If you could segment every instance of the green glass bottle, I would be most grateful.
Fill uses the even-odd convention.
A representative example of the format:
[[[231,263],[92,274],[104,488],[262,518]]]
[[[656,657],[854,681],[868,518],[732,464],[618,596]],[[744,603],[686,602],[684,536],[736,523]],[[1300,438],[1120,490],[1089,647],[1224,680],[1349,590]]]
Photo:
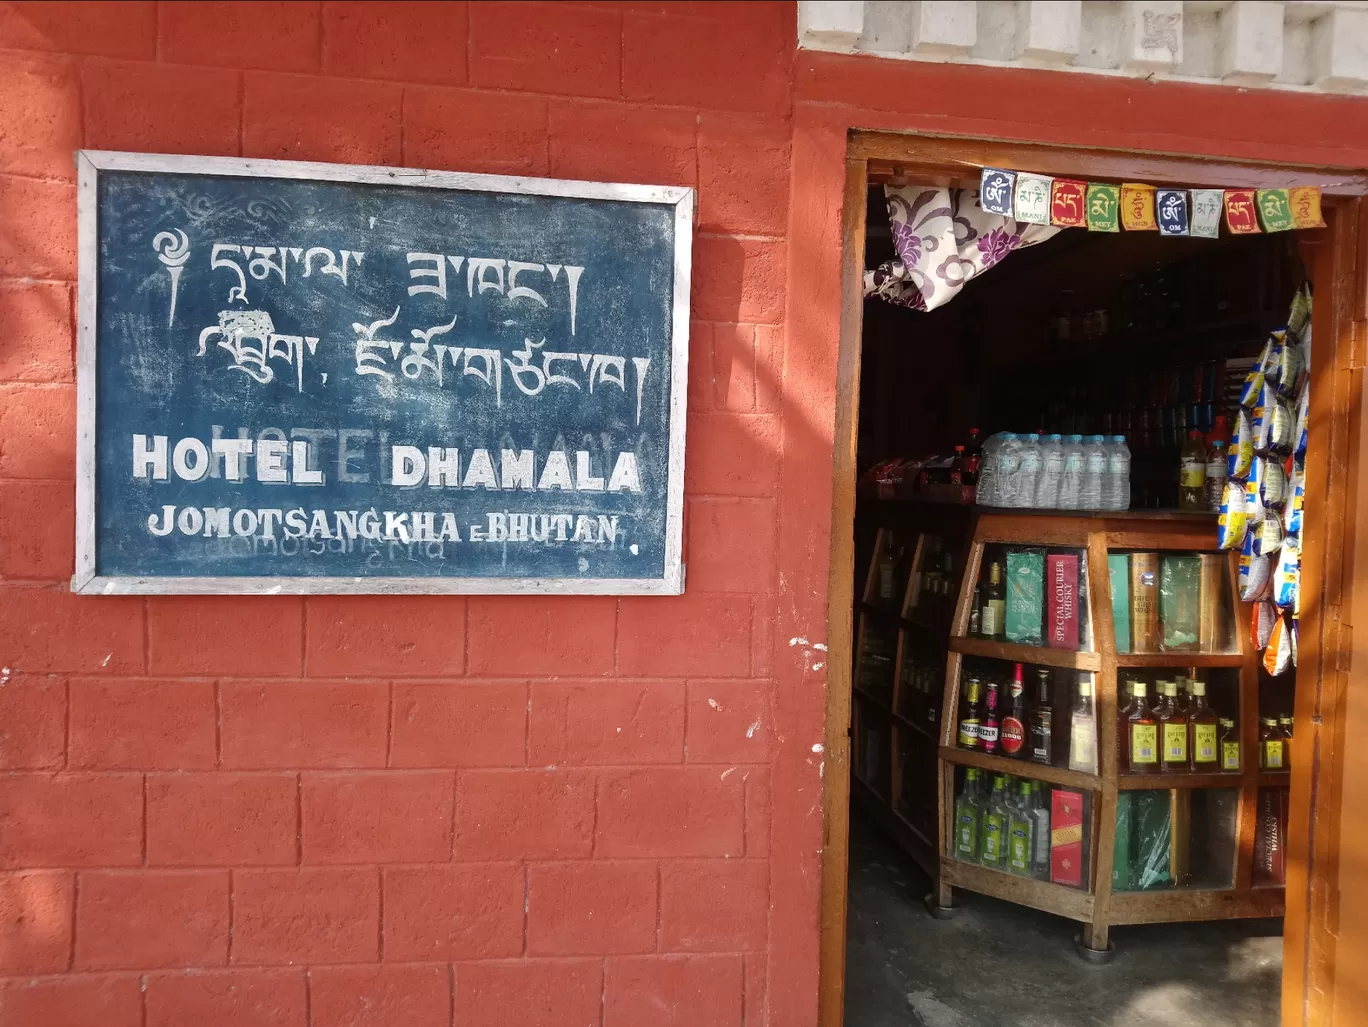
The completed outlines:
[[[955,823],[953,839],[953,854],[958,859],[971,862],[977,860],[983,809],[979,776],[977,768],[969,768],[966,772],[964,785],[955,805]]]
[[[1006,864],[1006,847],[1009,817],[1006,801],[1007,796],[1005,775],[994,775],[992,790],[983,808],[982,825],[980,833],[979,862],[984,865],[1002,869]]]
[[[1024,876],[1031,876],[1034,835],[1034,822],[1032,814],[1032,782],[1024,779],[1019,781],[1017,795],[1009,807],[1007,850],[1007,864],[1010,872]]]

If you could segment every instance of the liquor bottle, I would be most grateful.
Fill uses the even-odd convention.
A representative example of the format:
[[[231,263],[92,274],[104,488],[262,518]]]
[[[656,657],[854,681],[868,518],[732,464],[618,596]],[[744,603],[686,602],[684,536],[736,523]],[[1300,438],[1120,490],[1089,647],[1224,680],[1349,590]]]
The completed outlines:
[[[971,427],[964,451],[963,485],[976,486],[982,455],[981,429]]]
[[[1004,756],[1010,758],[1025,758],[1029,755],[1028,740],[1028,718],[1024,693],[1023,669],[1022,664],[1018,663],[1014,665],[1013,679],[1009,688],[1009,706],[1001,721],[1001,749]]]
[[[1241,742],[1235,720],[1227,718],[1220,718],[1219,723],[1221,730],[1220,740],[1221,768],[1222,772],[1238,772],[1241,768]]]
[[[1205,702],[1205,683],[1194,679],[1190,683],[1191,701],[1187,716],[1189,731],[1188,745],[1191,771],[1214,771],[1218,764],[1218,716]]]
[[[1175,675],[1175,682],[1177,687],[1176,696],[1176,705],[1179,712],[1182,716],[1186,717],[1190,709],[1191,701],[1190,687],[1191,677],[1183,675]]]
[[[1288,715],[1279,715],[1279,727],[1283,737],[1283,767],[1289,770],[1292,766],[1291,747],[1293,724],[1293,718]]]
[[[1178,505],[1181,510],[1201,511],[1206,509],[1205,489],[1207,456],[1202,440],[1202,433],[1194,428],[1188,434],[1187,442],[1182,446],[1180,457],[1179,492],[1179,500]]]
[[[1160,727],[1161,749],[1160,765],[1163,772],[1182,772],[1187,770],[1189,765],[1188,746],[1189,727],[1187,718],[1179,708],[1177,698],[1177,684],[1173,681],[1162,682],[1162,699],[1154,711]]]
[[[1261,728],[1260,735],[1260,764],[1263,769],[1272,770],[1280,770],[1285,768],[1284,751],[1284,740],[1276,717],[1260,717]]]
[[[1032,781],[1032,802],[1031,813],[1034,823],[1032,865],[1032,875],[1038,879],[1048,880],[1050,875],[1051,846],[1050,823],[1050,802],[1048,794],[1042,792],[1042,784],[1038,781]]]
[[[1223,500],[1225,486],[1228,479],[1228,462],[1225,440],[1218,438],[1211,442],[1208,457],[1205,485],[1206,503],[1209,512],[1219,513]]]
[[[980,833],[979,862],[986,866],[1002,868],[1006,861],[1006,838],[1008,831],[1008,813],[1006,805],[1006,776],[998,774],[993,777],[992,790],[983,808],[982,825]]]
[[[1031,809],[1032,781],[1021,779],[1018,784],[1016,797],[1009,809],[1007,852],[1007,867],[1010,872],[1023,876],[1030,876],[1032,868],[1034,828],[1035,824]]]
[[[881,604],[888,605],[893,603],[895,596],[895,589],[897,558],[894,549],[894,544],[890,541],[881,551],[878,567],[878,599]]]
[[[966,699],[967,705],[959,724],[957,742],[960,748],[973,749],[978,748],[981,716],[979,706],[981,699],[981,684],[977,677],[971,677],[966,684]]]
[[[1000,727],[998,709],[998,684],[989,680],[986,687],[985,709],[980,722],[978,735],[979,741],[978,750],[988,754],[998,754]]]
[[[1077,694],[1071,711],[1069,765],[1070,770],[1094,775],[1098,772],[1097,749],[1097,727],[1091,678],[1084,674],[1080,678]]]
[[[964,485],[965,463],[965,446],[956,444],[950,466],[950,485]]]
[[[966,771],[964,786],[956,801],[953,849],[956,858],[966,861],[975,861],[978,857],[978,846],[982,822],[983,804],[978,769],[969,767]]]
[[[1032,707],[1030,717],[1031,761],[1051,766],[1053,759],[1052,747],[1053,727],[1053,713],[1050,695],[1051,674],[1047,668],[1038,668],[1036,672],[1037,678],[1037,699]]]
[[[1158,722],[1146,699],[1147,687],[1144,682],[1134,681],[1132,685],[1132,700],[1122,712],[1122,722],[1125,727],[1125,759],[1124,764],[1129,772],[1136,773],[1152,772],[1157,768],[1159,760]]]
[[[1002,579],[1002,569],[999,563],[993,562],[990,567],[989,582],[984,591],[984,602],[980,615],[980,629],[984,638],[989,639],[1000,640],[1005,637],[1005,617],[1006,595],[1005,585]]]
[[[981,619],[982,593],[981,586],[975,584],[971,605],[968,632],[971,637],[978,637],[982,635]]]

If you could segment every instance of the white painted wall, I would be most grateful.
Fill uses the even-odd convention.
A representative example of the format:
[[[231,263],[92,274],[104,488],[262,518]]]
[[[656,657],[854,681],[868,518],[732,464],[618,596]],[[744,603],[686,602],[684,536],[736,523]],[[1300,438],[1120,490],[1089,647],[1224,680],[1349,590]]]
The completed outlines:
[[[1253,0],[799,0],[799,45],[803,48],[911,60],[1038,68],[1265,88],[1344,93],[1368,93],[1368,0],[1328,2]]]

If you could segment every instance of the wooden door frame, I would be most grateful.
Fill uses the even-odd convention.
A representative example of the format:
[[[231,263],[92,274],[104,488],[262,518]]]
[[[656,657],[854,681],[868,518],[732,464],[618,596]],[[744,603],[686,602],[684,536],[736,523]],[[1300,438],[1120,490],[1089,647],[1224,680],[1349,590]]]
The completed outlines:
[[[863,308],[862,286],[867,190],[872,176],[906,175],[910,180],[938,184],[975,179],[982,165],[1087,179],[1238,188],[1319,185],[1323,190],[1327,229],[1301,235],[1302,253],[1316,290],[1313,318],[1311,435],[1307,466],[1303,588],[1288,845],[1281,1022],[1288,1027],[1328,1025],[1332,1016],[1346,695],[1352,650],[1352,581],[1346,576],[1359,529],[1368,534],[1368,476],[1358,474],[1363,352],[1368,303],[1368,170],[1230,160],[1199,155],[1097,149],[953,136],[851,130],[848,135],[842,217],[842,288],[833,448],[833,489],[828,586],[828,663],[823,794],[819,1026],[838,1027],[843,1023],[849,842],[850,748],[856,460]]]

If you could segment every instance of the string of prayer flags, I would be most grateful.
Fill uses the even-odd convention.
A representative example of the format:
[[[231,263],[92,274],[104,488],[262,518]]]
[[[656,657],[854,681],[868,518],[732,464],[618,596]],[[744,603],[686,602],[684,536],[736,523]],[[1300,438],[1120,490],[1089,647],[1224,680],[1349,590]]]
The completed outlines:
[[[1144,183],[1101,183],[986,167],[982,168],[979,204],[984,211],[1029,224],[1084,228],[1097,232],[1158,231],[1161,235],[1218,238],[1222,218],[1230,234],[1250,234],[1325,227],[1319,187],[1309,186],[1263,189],[1206,189],[1160,188]]]
[[[1122,225],[1127,231],[1154,230],[1158,227],[1155,214],[1155,187],[1138,183],[1123,183],[1121,187],[1121,197],[1120,214]]]

